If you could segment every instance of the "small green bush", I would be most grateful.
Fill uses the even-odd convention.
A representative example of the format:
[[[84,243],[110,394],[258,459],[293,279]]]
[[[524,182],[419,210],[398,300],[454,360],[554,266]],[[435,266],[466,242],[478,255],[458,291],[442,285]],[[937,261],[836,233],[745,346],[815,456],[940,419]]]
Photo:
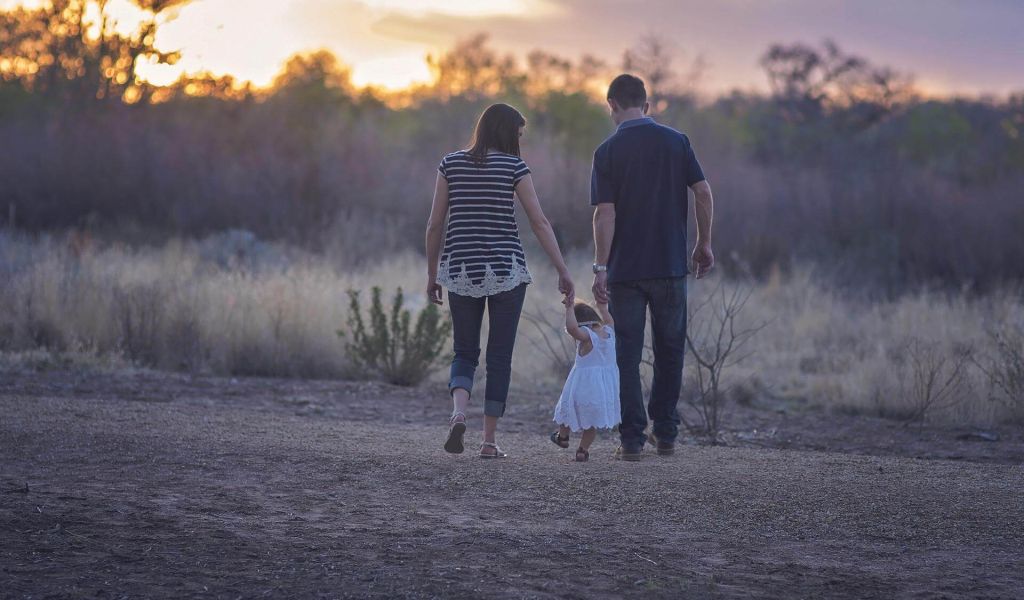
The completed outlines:
[[[397,290],[388,316],[382,304],[380,287],[373,287],[371,305],[369,311],[369,329],[363,318],[360,303],[360,291],[348,290],[350,304],[347,324],[348,331],[338,331],[338,335],[346,340],[346,350],[355,367],[361,371],[381,378],[390,383],[405,386],[417,386],[433,369],[442,365],[445,360],[443,351],[451,330],[451,323],[443,317],[435,304],[429,304],[418,314],[414,328],[410,328],[412,316],[409,310],[403,309],[404,297],[401,287]]]

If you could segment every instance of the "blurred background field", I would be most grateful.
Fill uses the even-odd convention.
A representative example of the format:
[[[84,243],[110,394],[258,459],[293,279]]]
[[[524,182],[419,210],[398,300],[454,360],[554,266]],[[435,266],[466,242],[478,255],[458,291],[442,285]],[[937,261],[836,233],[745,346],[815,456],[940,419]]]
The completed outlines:
[[[424,307],[422,239],[437,162],[447,152],[465,146],[479,111],[496,100],[521,108],[529,121],[523,149],[544,205],[576,272],[579,290],[589,288],[590,214],[588,199],[591,152],[612,129],[601,97],[606,80],[626,68],[650,84],[655,117],[689,134],[717,197],[715,242],[720,267],[712,280],[691,283],[691,305],[700,307],[713,291],[740,289],[751,295],[738,319],[742,327],[760,328],[724,376],[729,403],[790,402],[839,412],[982,425],[1024,420],[1024,304],[1021,287],[1024,261],[1024,94],[955,96],[924,93],[898,65],[876,64],[830,42],[773,44],[758,58],[766,91],[706,92],[701,57],[653,34],[624,47],[619,63],[589,56],[566,58],[541,49],[520,58],[496,50],[482,34],[429,57],[432,81],[395,91],[356,85],[343,58],[326,51],[301,52],[284,64],[270,86],[257,87],[228,75],[191,73],[160,87],[139,76],[139,64],[175,62],[175,53],[156,48],[154,33],[183,2],[142,2],[144,19],[127,33],[102,21],[105,2],[77,0],[0,10],[0,344],[7,368],[153,368],[208,374],[361,379],[337,334],[348,318],[347,290],[381,286],[387,296],[401,285],[412,310]],[[515,364],[514,384],[556,392],[567,369],[553,277],[536,247],[528,250],[534,275]],[[692,322],[711,318],[713,301]]]
[[[387,298],[398,286],[406,290],[407,307],[415,311],[425,306],[422,257],[412,253],[397,254],[362,267],[341,269],[331,257],[260,241],[248,233],[228,232],[196,241],[174,240],[160,246],[135,249],[121,245],[98,246],[75,237],[1,236],[0,250],[6,283],[0,293],[0,327],[6,368],[46,369],[65,366],[108,369],[147,367],[205,374],[358,379],[371,376],[354,368],[336,331],[345,326],[348,306],[346,290],[382,286]],[[982,295],[950,290],[918,290],[887,300],[870,300],[818,281],[811,265],[801,265],[785,273],[778,271],[763,280],[736,277],[724,283],[690,280],[691,307],[699,307],[718,286],[746,288],[751,295],[737,322],[739,327],[764,325],[745,347],[746,358],[723,374],[728,402],[753,403],[766,399],[841,412],[916,419],[917,378],[925,374],[913,358],[946,360],[938,377],[946,378],[958,356],[971,352],[950,394],[918,416],[931,420],[982,425],[1019,421],[1024,415],[1020,401],[994,382],[986,369],[1012,358],[998,341],[1009,334],[1018,346],[1024,339],[1024,309],[1019,288],[1007,287]],[[568,368],[568,339],[561,331],[561,311],[553,271],[534,260],[535,283],[530,287],[514,365],[514,387],[557,394]],[[578,252],[570,257],[585,293],[588,257]],[[691,318],[691,325],[710,318],[714,303]],[[689,359],[688,377],[693,378],[695,362]]]

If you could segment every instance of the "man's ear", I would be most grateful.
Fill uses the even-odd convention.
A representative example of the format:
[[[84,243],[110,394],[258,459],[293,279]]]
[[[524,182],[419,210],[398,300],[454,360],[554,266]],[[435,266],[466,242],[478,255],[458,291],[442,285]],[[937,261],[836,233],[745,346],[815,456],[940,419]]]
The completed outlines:
[[[617,102],[614,99],[608,98],[607,101],[608,104],[612,113],[615,113],[619,111],[619,107]]]
[[[647,115],[648,114],[649,114],[650,107],[650,103],[645,101],[644,105],[643,106],[643,114]]]

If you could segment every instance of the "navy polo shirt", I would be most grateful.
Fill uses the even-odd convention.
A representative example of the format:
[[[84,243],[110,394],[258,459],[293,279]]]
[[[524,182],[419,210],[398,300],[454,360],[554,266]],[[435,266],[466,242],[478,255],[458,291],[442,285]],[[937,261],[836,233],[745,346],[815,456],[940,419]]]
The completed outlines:
[[[608,265],[608,283],[647,279],[681,277],[688,273],[686,234],[688,197],[687,188],[705,179],[687,136],[648,117],[622,122],[614,134],[598,147],[594,155],[591,186],[591,206],[609,202],[615,205],[615,228]]]

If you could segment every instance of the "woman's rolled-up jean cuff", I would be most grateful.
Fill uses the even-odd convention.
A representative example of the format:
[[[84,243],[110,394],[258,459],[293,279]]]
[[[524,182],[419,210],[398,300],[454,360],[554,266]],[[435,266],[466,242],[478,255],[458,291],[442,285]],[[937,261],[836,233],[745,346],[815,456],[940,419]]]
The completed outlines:
[[[456,375],[451,377],[448,388],[450,393],[453,393],[455,389],[461,388],[466,390],[471,396],[474,378],[460,375]]]
[[[484,412],[485,416],[500,417],[504,415],[506,403],[492,400],[486,400],[484,406]]]

